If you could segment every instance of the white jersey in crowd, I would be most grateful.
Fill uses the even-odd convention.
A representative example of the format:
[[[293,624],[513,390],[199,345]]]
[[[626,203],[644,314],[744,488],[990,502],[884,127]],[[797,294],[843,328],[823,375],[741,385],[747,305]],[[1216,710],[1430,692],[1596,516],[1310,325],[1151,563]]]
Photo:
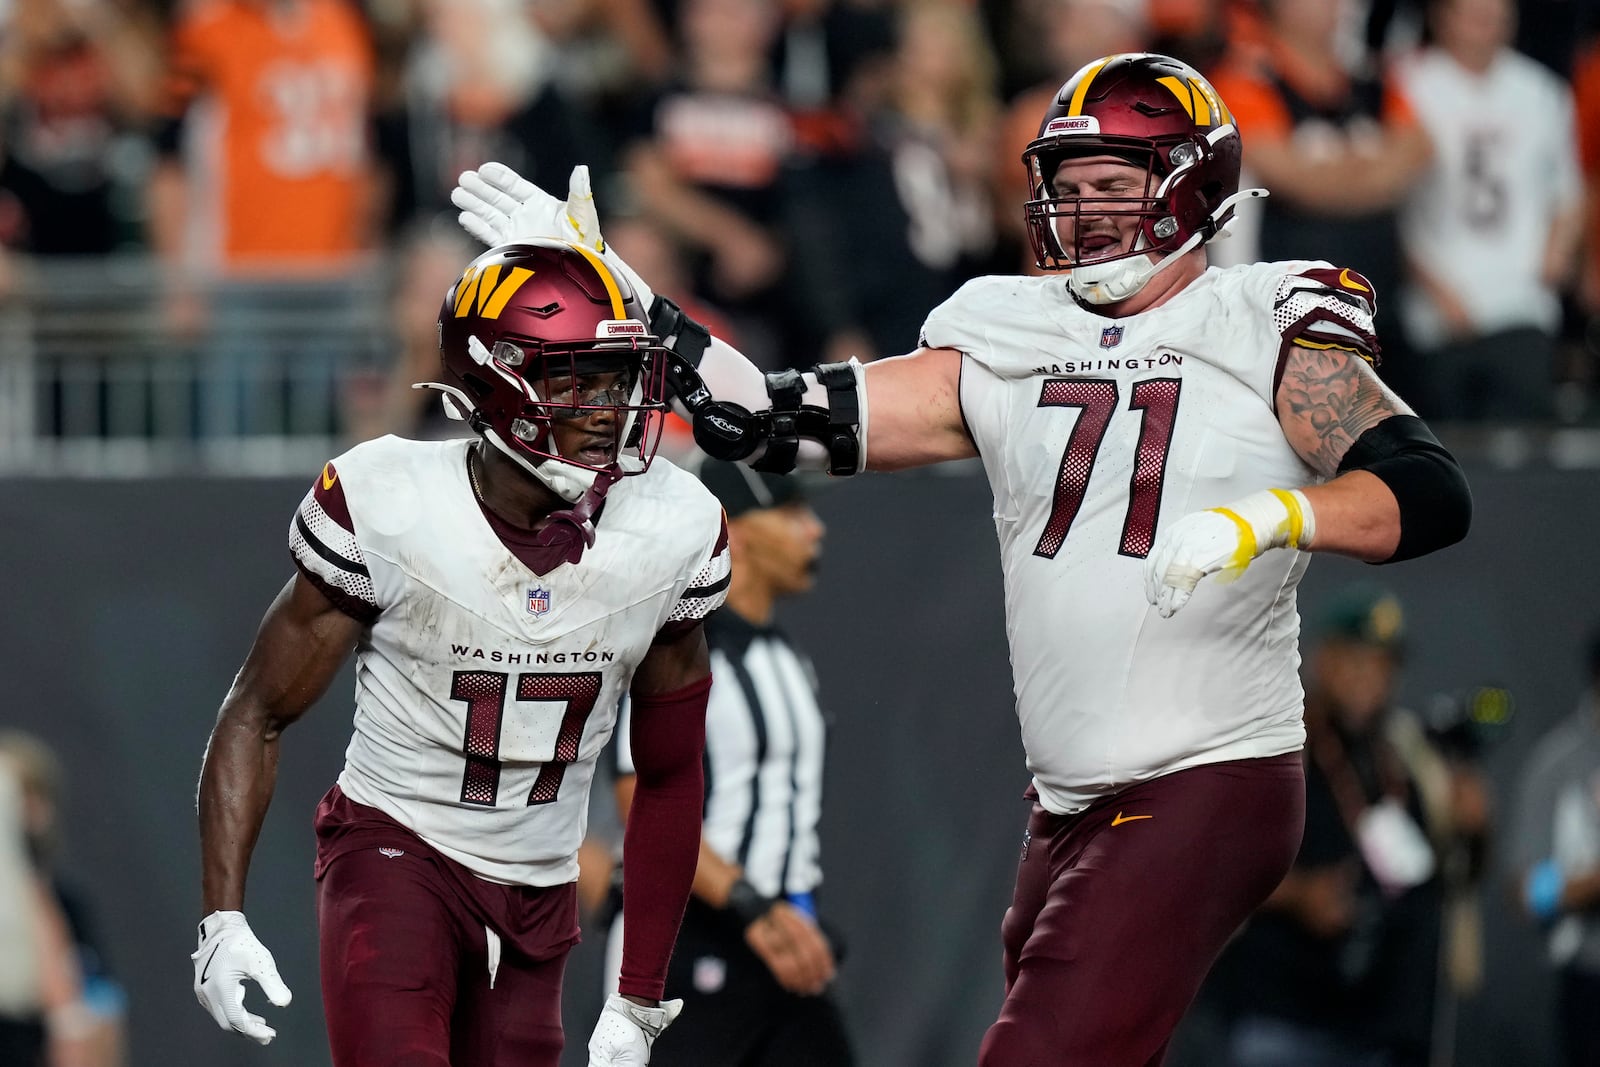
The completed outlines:
[[[1522,327],[1556,330],[1560,314],[1557,294],[1540,280],[1553,220],[1562,212],[1576,209],[1582,194],[1572,96],[1565,83],[1539,63],[1509,49],[1503,50],[1482,75],[1468,71],[1441,49],[1429,48],[1409,58],[1400,68],[1405,91],[1434,146],[1434,161],[1401,208],[1400,223],[1405,250],[1462,302],[1480,333]],[[1416,344],[1433,348],[1448,341],[1441,318],[1420,289],[1409,289],[1401,302],[1405,323]]]
[[[467,441],[419,442],[387,437],[357,446],[328,464],[298,510],[290,529],[290,547],[302,571],[347,612],[369,622],[357,649],[354,732],[338,784],[351,799],[385,812],[443,854],[485,878],[510,884],[555,885],[574,880],[595,761],[613,731],[618,703],[656,635],[667,625],[702,618],[723,602],[731,566],[720,506],[697,480],[659,457],[644,474],[621,479],[608,492],[593,544],[576,564],[564,563],[541,577],[513,555],[489,524],[467,479]]]
[[[1234,582],[1203,581],[1182,613],[1163,620],[1145,598],[1142,567],[1160,524],[1268,487],[1294,487],[1317,480],[1285,440],[1273,407],[1281,359],[1294,337],[1311,346],[1371,351],[1373,294],[1366,278],[1322,263],[1297,262],[1211,268],[1161,307],[1119,320],[1097,316],[1073,302],[1061,277],[986,277],[968,283],[926,319],[922,344],[962,351],[960,406],[993,488],[1006,591],[1007,622],[1021,735],[1042,804],[1055,813],[1071,813],[1130,783],[1209,762],[1292,753],[1304,741],[1295,590],[1310,557],[1294,550],[1266,552]]]

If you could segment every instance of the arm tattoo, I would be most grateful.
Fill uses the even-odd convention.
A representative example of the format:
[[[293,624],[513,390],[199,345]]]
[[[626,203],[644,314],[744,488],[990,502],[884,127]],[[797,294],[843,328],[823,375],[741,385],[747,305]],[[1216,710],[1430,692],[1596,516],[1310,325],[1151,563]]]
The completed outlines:
[[[1278,418],[1287,439],[1298,455],[1321,476],[1332,476],[1351,445],[1367,430],[1395,414],[1411,414],[1410,409],[1383,385],[1369,365],[1359,355],[1339,349],[1312,349],[1295,345],[1290,348],[1277,394]]]

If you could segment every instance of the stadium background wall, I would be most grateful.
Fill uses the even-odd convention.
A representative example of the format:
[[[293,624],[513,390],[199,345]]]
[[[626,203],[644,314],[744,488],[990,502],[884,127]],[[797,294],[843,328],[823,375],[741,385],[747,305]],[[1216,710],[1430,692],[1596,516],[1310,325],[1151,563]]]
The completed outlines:
[[[326,1064],[315,947],[311,812],[339,768],[349,727],[350,671],[288,736],[276,798],[254,858],[247,912],[296,995],[290,1010],[267,1010],[280,1035],[268,1050],[219,1031],[193,1002],[189,961],[199,901],[193,795],[201,751],[216,708],[270,599],[291,571],[283,534],[304,482],[193,479],[164,481],[17,480],[0,483],[0,542],[6,609],[0,621],[0,678],[7,680],[1,722],[36,731],[60,750],[69,768],[65,869],[90,892],[111,960],[131,993],[131,1067]],[[1025,775],[1011,703],[999,571],[986,484],[970,465],[951,473],[875,476],[830,485],[816,503],[831,532],[818,592],[786,610],[784,623],[816,657],[834,727],[823,837],[828,877],[823,904],[850,936],[839,988],[867,1067],[966,1067],[1001,997],[998,925],[1007,902],[1024,818]],[[1580,680],[1578,645],[1596,619],[1595,567],[1580,538],[1600,526],[1600,474],[1585,472],[1472,470],[1478,520],[1469,541],[1446,554],[1375,573],[1347,560],[1318,559],[1301,593],[1306,619],[1341,580],[1379,576],[1405,598],[1413,641],[1402,690],[1408,699],[1483,681],[1510,685],[1518,699],[1518,718],[1488,761],[1504,815],[1516,769],[1539,732],[1572,709]],[[1499,877],[1486,891],[1489,988],[1461,1023],[1459,1065],[1552,1062],[1547,985],[1537,936],[1511,912]],[[598,934],[592,931],[568,968],[568,1063],[577,1064],[598,1003]]]

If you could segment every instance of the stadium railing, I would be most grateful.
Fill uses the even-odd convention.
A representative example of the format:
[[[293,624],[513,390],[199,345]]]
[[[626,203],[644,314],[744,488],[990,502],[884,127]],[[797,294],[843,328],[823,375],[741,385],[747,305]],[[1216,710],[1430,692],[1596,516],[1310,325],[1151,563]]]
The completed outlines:
[[[0,476],[141,477],[202,473],[223,476],[301,476],[353,442],[348,398],[387,376],[397,343],[389,319],[392,263],[381,262],[332,282],[220,283],[201,290],[202,326],[188,331],[173,329],[173,308],[161,285],[161,271],[147,256],[21,262],[0,296]],[[1440,436],[1467,462],[1505,468],[1545,465],[1563,469],[1600,469],[1600,430],[1592,426],[1459,425],[1438,423]]]
[[[201,310],[191,329],[174,328],[176,309],[162,288],[160,270],[146,257],[22,262],[0,301],[0,474],[135,477],[199,471],[232,475],[295,475],[320,464],[347,435],[344,401],[351,380],[387,374],[386,357],[394,348],[386,316],[387,270],[383,263],[331,282],[224,283],[200,288],[191,307]]]

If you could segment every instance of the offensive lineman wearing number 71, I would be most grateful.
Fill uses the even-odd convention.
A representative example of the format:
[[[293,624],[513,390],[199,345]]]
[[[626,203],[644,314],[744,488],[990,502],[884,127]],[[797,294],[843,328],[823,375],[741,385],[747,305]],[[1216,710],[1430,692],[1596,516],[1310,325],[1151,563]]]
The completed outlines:
[[[195,960],[195,994],[217,1023],[266,1044],[276,1032],[243,1004],[247,978],[281,1008],[291,994],[243,915],[246,868],[273,790],[281,733],[320,697],[353,648],[357,652],[354,731],[341,775],[316,812],[318,915],[324,1005],[334,1067],[556,1067],[561,1051],[560,991],[565,959],[578,934],[575,880],[595,759],[612,732],[621,694],[631,693],[638,792],[625,838],[627,931],[619,993],[608,999],[588,1045],[591,1067],[641,1067],[682,1001],[661,1002],[667,964],[696,868],[700,836],[704,723],[711,669],[701,621],[723,601],[731,569],[720,505],[694,477],[653,456],[661,429],[665,354],[631,288],[587,248],[539,240],[492,249],[473,262],[445,297],[440,324],[441,390],[447,411],[478,431],[473,441],[417,442],[387,437],[360,445],[325,465],[292,519],[288,541],[299,572],[278,594],[220,711],[207,748],[199,789],[203,911]]]
[[[1035,796],[1011,905],[1002,924],[1006,999],[980,1050],[980,1067],[1159,1065],[1176,1024],[1223,944],[1288,871],[1300,839],[1304,808],[1296,588],[1312,552],[1336,552],[1375,562],[1407,559],[1458,541],[1470,521],[1470,494],[1456,461],[1374,373],[1373,288],[1355,266],[1300,261],[1208,269],[1204,244],[1224,233],[1240,191],[1241,134],[1216,90],[1188,65],[1161,55],[1123,53],[1087,65],[1060,88],[1024,156],[1033,196],[1024,209],[1038,265],[1061,276],[977,278],[928,315],[919,349],[899,358],[766,376],[663,299],[651,300],[653,327],[673,352],[668,372],[705,450],[779,472],[800,462],[848,474],[979,456],[993,488],[1018,713]],[[466,227],[482,239],[564,235],[584,242],[642,287],[602,239],[586,172],[576,172],[565,204],[497,164],[464,174],[453,196]]]

